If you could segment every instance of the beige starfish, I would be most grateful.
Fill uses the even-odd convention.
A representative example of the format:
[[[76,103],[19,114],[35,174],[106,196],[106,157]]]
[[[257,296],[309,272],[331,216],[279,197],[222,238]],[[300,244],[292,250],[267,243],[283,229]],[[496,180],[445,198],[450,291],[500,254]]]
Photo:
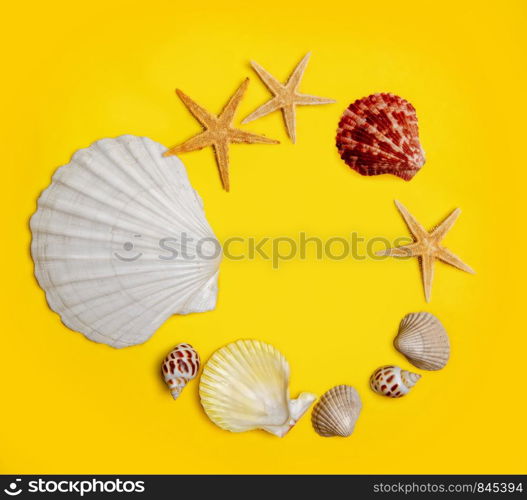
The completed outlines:
[[[278,144],[278,141],[237,129],[232,127],[232,122],[237,108],[247,88],[249,81],[248,77],[243,82],[218,116],[211,114],[177,88],[176,92],[190,112],[200,123],[204,128],[203,132],[172,148],[165,152],[163,156],[169,156],[201,149],[210,146],[214,148],[217,163],[223,187],[228,192],[230,187],[229,176],[229,143],[245,143],[250,144],[255,143]]]
[[[459,208],[455,210],[429,233],[408,211],[400,202],[394,201],[397,207],[408,227],[414,239],[414,243],[399,247],[387,249],[376,253],[376,255],[386,255],[400,257],[418,257],[420,261],[424,289],[426,301],[430,302],[432,285],[434,274],[434,263],[436,259],[440,260],[464,271],[475,274],[474,270],[463,262],[454,254],[445,247],[440,246],[440,243],[447,233],[452,227],[461,212]]]
[[[255,62],[250,62],[253,68],[274,96],[274,97],[257,109],[243,120],[242,125],[249,122],[281,109],[286,126],[288,135],[294,144],[296,140],[296,111],[295,107],[298,105],[313,105],[334,103],[334,100],[300,93],[297,91],[309,59],[310,52],[299,63],[285,84],[281,83]]]

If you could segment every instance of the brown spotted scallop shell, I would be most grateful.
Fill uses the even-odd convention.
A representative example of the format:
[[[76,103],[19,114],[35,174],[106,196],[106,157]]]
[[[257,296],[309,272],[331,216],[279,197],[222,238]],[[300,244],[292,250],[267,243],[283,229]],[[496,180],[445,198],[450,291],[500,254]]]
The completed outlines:
[[[407,101],[395,95],[386,93],[379,93],[357,100],[346,109],[339,123],[336,140],[336,144],[341,157],[347,165],[362,175],[368,176],[384,174],[393,174],[407,181],[412,179],[425,162],[424,152],[419,142],[417,118],[415,108]]]

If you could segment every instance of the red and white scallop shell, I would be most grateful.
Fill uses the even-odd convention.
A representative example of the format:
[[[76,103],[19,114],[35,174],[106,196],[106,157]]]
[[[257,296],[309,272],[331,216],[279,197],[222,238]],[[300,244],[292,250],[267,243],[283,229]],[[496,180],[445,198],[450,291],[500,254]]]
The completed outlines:
[[[177,345],[165,358],[162,365],[162,371],[164,379],[171,391],[173,398],[177,399],[183,389],[190,381],[196,377],[200,367],[200,358],[198,353],[190,344],[183,343]]]
[[[387,365],[379,368],[373,373],[370,379],[370,385],[373,391],[382,395],[394,398],[405,396],[421,377],[421,375],[401,369],[400,367],[392,365]]]
[[[412,179],[425,162],[424,152],[419,142],[417,117],[415,109],[409,102],[395,95],[387,93],[379,93],[357,100],[346,109],[339,123],[336,139],[336,144],[341,157],[347,165],[362,175],[368,176],[384,174],[393,174],[407,181]]]

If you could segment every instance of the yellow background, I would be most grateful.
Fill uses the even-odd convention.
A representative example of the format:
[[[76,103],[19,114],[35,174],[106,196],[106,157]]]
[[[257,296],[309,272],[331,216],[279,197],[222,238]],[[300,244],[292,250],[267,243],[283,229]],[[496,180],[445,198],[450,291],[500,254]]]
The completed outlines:
[[[487,2],[235,2],[219,7],[217,2],[134,1],[42,2],[32,1],[4,5],[0,33],[2,50],[1,181],[2,246],[0,379],[3,405],[0,429],[0,473],[525,473],[525,281],[524,248],[526,69],[525,1]],[[248,63],[254,59],[282,80],[308,50],[314,51],[300,90],[337,99],[337,104],[298,109],[297,145],[290,144],[278,112],[241,128],[279,139],[283,144],[231,147],[231,194],[222,191],[210,148],[182,157],[194,186],[203,197],[209,221],[221,241],[231,236],[297,236],[301,230],[324,238],[356,231],[363,237],[408,235],[392,201],[399,198],[425,226],[433,226],[458,206],[464,211],[444,243],[478,271],[475,277],[438,263],[431,304],[425,304],[416,260],[286,261],[277,272],[265,261],[222,262],[218,308],[210,313],[171,318],[148,343],[121,351],[93,343],[67,329],[49,308],[33,277],[28,220],[56,167],[67,162],[74,151],[98,139],[127,133],[147,136],[170,147],[201,130],[174,93],[176,86],[216,113],[246,75],[252,79],[236,123],[269,97]],[[364,408],[351,439],[323,439],[313,432],[308,414],[283,440],[259,431],[234,435],[213,426],[200,407],[195,380],[174,403],[159,376],[160,361],[176,342],[191,342],[206,360],[219,346],[246,336],[277,345],[292,364],[291,393],[308,390],[320,394],[335,384],[348,383],[360,390]],[[343,165],[334,146],[335,127],[344,108],[355,99],[381,91],[397,93],[416,105],[427,163],[410,183],[391,176],[363,178]],[[452,361],[440,372],[426,372],[409,396],[395,401],[371,393],[367,377],[379,365],[391,363],[412,367],[391,345],[399,322],[406,313],[422,310],[437,314],[450,332]]]

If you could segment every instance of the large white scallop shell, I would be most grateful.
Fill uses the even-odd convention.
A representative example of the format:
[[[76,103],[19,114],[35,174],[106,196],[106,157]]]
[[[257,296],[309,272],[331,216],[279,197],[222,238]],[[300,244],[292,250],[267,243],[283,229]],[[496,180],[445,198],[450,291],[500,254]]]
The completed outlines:
[[[297,399],[291,400],[289,394],[289,365],[284,356],[273,346],[257,340],[238,340],[216,351],[205,365],[200,381],[199,391],[202,404],[209,418],[218,426],[232,432],[241,432],[257,429],[261,429],[283,438],[316,399],[315,395],[308,393],[301,393]]]
[[[149,139],[127,135],[114,139],[103,139],[75,153],[70,163],[56,170],[50,186],[39,197],[37,210],[31,219],[32,243],[31,250],[38,282],[45,291],[49,306],[60,315],[64,324],[92,340],[116,347],[123,347],[145,342],[171,315],[212,310],[216,303],[218,273],[221,249],[205,217],[201,199],[191,186],[182,162],[175,156],[163,158],[165,147]]]
[[[398,351],[405,355],[410,362],[415,366],[421,369],[428,370],[438,370],[442,368],[447,364],[450,354],[450,348],[449,339],[446,331],[441,323],[435,316],[430,313],[424,312],[407,314],[400,323],[398,334],[394,341],[394,345]]]
[[[362,407],[361,400],[358,393],[355,388],[347,385],[339,385],[327,391],[320,399],[315,406],[312,413],[312,424],[316,432],[323,437],[329,437],[338,436],[345,437],[350,436],[353,432]]]

